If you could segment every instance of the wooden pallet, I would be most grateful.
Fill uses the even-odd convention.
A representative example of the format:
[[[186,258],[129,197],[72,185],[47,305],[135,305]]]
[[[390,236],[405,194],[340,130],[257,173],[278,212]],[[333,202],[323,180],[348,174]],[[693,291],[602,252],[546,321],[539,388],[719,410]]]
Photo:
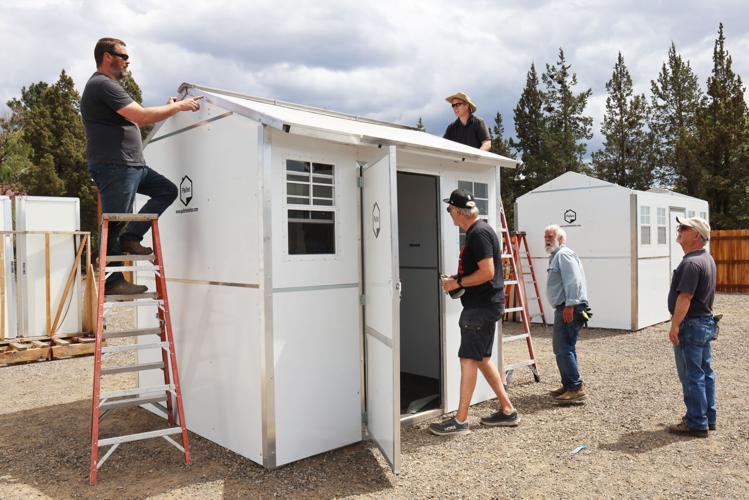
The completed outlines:
[[[0,340],[0,366],[40,361],[46,361],[80,356],[93,355],[95,347],[95,339],[92,333],[81,333],[77,334],[68,334],[50,337],[46,336],[9,339]]]

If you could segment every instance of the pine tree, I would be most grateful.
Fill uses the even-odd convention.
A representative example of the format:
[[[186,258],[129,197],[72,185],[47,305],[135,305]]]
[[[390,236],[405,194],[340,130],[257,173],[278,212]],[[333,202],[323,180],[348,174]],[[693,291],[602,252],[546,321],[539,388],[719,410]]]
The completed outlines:
[[[419,130],[423,132],[426,132],[426,128],[424,124],[421,115],[418,119],[418,120],[415,127]]]
[[[563,51],[560,47],[558,60],[555,65],[546,65],[546,72],[541,76],[546,88],[543,93],[544,109],[544,132],[542,144],[542,156],[546,166],[543,183],[568,171],[588,171],[582,159],[586,152],[586,141],[592,138],[592,117],[583,115],[588,100],[592,93],[590,88],[576,95],[572,90],[577,84],[576,74],[570,72],[571,65],[567,63]]]
[[[501,195],[502,201],[505,210],[508,223],[512,222],[514,215],[514,202],[517,195],[516,169],[500,168]],[[510,141],[504,138],[504,130],[503,119],[501,113],[497,112],[495,116],[494,125],[491,131],[491,147],[490,151],[496,154],[507,157],[511,157]]]
[[[746,151],[749,140],[747,133],[747,105],[744,99],[745,88],[740,77],[732,70],[732,59],[725,47],[725,39],[722,22],[715,42],[713,56],[713,70],[707,81],[707,89],[698,118],[698,135],[701,141],[700,162],[704,170],[702,181],[703,192],[711,208],[711,221],[715,227],[730,229],[741,227],[749,227],[749,214],[746,210],[746,187],[749,182],[749,156]]]
[[[698,158],[697,117],[702,95],[697,77],[690,66],[676,51],[673,42],[668,52],[668,60],[663,64],[657,80],[651,81],[651,116],[650,127],[655,137],[654,174],[659,184],[693,196],[700,196],[701,169]]]
[[[606,101],[606,111],[601,129],[604,139],[603,148],[592,155],[593,166],[597,177],[630,188],[644,190],[650,188],[652,181],[652,169],[650,164],[652,149],[652,136],[647,128],[648,112],[645,95],[633,95],[632,80],[620,51],[611,79],[605,84],[608,94]]]
[[[519,195],[540,185],[547,180],[543,174],[545,165],[542,154],[542,143],[544,132],[543,103],[543,96],[539,88],[539,81],[534,64],[531,64],[523,91],[514,111],[515,134],[518,141],[509,140],[509,145],[517,154],[522,163],[517,167],[514,176]]]

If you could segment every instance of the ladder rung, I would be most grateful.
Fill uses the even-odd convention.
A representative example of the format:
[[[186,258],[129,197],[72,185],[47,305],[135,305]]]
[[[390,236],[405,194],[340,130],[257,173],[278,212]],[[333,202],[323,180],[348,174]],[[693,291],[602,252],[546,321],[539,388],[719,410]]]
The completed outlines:
[[[519,284],[518,280],[505,280],[504,283],[505,286],[517,285]]]
[[[503,343],[507,343],[519,340],[525,339],[531,336],[527,333],[523,334],[509,336],[505,336],[501,339]]]
[[[118,338],[145,335],[155,334],[159,335],[161,332],[161,328],[152,328],[148,329],[133,330],[123,331],[119,331],[113,332],[105,331],[103,334],[103,338],[107,339],[112,338]]]
[[[98,440],[98,447],[124,443],[171,435],[181,433],[182,431],[181,427],[173,427],[171,428],[163,429],[135,434],[114,437]]]
[[[527,360],[525,361],[519,362],[508,365],[505,366],[505,370],[506,372],[518,368],[535,365],[535,360]]]
[[[137,222],[142,221],[150,221],[158,218],[158,214],[134,214],[112,213],[103,213],[102,216],[102,220],[117,221],[133,221]]]
[[[115,295],[105,295],[105,302],[133,301],[139,299],[157,299],[157,295],[156,292],[149,292],[145,293],[139,294]]]
[[[511,259],[513,258],[512,254],[502,254],[501,257],[503,259]]]
[[[107,410],[138,406],[145,404],[166,401],[166,394],[162,394],[158,396],[151,396],[140,398],[130,398],[114,401],[108,401],[100,405],[101,411]]]
[[[145,265],[141,266],[134,265],[132,266],[109,266],[105,267],[105,272],[109,273],[110,272],[154,272],[159,270],[158,266]]]
[[[121,345],[109,346],[102,347],[102,353],[107,353],[124,352],[134,350],[140,350],[158,348],[166,349],[170,344],[166,341],[162,342],[153,343],[145,344],[125,344]]]
[[[161,306],[163,303],[163,301],[159,299],[134,299],[130,301],[125,301],[109,302],[105,305],[109,308],[131,307],[150,306]]]
[[[124,255],[115,255],[106,257],[106,263],[117,262],[140,261],[152,261],[156,258],[154,254],[144,255],[137,255],[128,254]]]
[[[522,307],[514,307],[512,308],[508,308],[504,310],[504,313],[508,313],[517,312],[523,311],[525,309]]]
[[[165,384],[165,385],[146,387],[141,387],[112,391],[102,391],[99,396],[100,400],[129,396],[148,397],[153,397],[156,393],[169,391],[174,392],[174,384]]]
[[[103,375],[107,375],[121,373],[154,369],[164,369],[164,364],[162,360],[158,362],[147,363],[132,365],[122,366],[120,367],[102,368],[101,373]]]

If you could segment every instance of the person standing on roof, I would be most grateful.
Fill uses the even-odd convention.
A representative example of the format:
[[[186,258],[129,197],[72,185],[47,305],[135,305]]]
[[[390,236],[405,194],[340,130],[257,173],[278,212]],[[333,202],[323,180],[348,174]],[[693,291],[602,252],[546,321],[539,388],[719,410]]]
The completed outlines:
[[[166,105],[145,108],[133,100],[119,82],[128,75],[129,57],[125,42],[114,38],[101,38],[95,46],[94,53],[97,69],[87,82],[81,98],[80,107],[87,139],[87,159],[89,171],[101,195],[101,204],[103,213],[132,213],[136,192],[151,197],[139,212],[161,215],[176,198],[178,193],[177,187],[169,180],[148,167],[144,158],[140,127],[161,121],[181,111],[198,111],[200,97],[191,97],[180,100],[171,97]],[[131,254],[149,255],[153,249],[141,246],[140,242],[151,225],[149,221],[125,224],[113,222],[109,224],[107,255]],[[134,294],[146,292],[147,287],[131,284],[119,272],[107,277],[105,294]]]
[[[447,139],[486,151],[489,151],[491,147],[491,137],[487,126],[484,120],[474,115],[477,108],[468,95],[463,92],[458,92],[447,97],[446,99],[451,105],[457,120],[448,125],[443,137]]]

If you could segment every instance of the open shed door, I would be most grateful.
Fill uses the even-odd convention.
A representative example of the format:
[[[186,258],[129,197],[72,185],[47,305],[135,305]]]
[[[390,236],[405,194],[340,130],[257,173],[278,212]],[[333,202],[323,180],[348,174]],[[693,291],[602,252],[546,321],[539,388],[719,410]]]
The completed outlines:
[[[362,232],[365,307],[364,312],[366,388],[366,425],[370,435],[380,448],[395,473],[399,473],[400,461],[400,395],[399,314],[400,288],[398,254],[397,201],[395,147],[390,146],[385,157],[376,162],[363,166],[362,211]]]

